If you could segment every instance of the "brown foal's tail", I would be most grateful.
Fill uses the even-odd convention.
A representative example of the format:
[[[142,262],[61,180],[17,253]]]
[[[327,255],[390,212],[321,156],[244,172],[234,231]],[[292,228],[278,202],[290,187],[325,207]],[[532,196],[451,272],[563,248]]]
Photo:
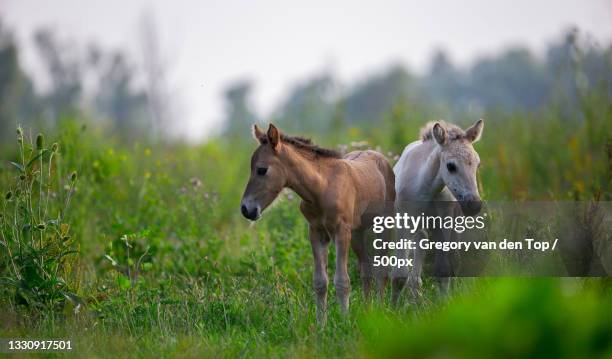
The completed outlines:
[[[392,167],[384,155],[380,154],[380,156],[378,156],[377,163],[378,166],[385,179],[386,189],[386,201],[394,202],[396,194],[395,191],[395,175]]]

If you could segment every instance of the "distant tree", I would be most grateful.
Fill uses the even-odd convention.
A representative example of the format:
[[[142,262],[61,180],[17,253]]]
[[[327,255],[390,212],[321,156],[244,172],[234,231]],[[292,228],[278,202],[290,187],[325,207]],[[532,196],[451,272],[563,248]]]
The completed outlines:
[[[281,105],[275,116],[279,125],[289,130],[299,132],[314,132],[328,129],[336,112],[335,99],[335,82],[330,74],[325,73],[309,79],[295,86],[290,92],[288,97]]]
[[[470,93],[484,108],[499,108],[505,110],[533,110],[547,102],[550,89],[549,79],[544,66],[534,58],[527,49],[515,48],[507,51],[496,58],[484,59],[477,61],[470,71]]]
[[[144,91],[135,89],[134,83],[135,69],[127,63],[125,56],[120,52],[104,55],[97,47],[92,47],[90,51],[89,62],[96,70],[98,77],[96,92],[94,96],[94,106],[98,113],[112,121],[114,129],[124,137],[131,137],[148,133],[148,109],[147,97]]]
[[[60,39],[53,30],[46,28],[36,31],[33,39],[39,60],[46,71],[45,78],[48,82],[48,86],[43,87],[40,96],[35,93],[33,83],[21,69],[19,62],[18,51],[10,32],[0,23],[0,138],[12,133],[17,123],[30,123],[34,126],[34,121],[44,120],[46,126],[53,127],[62,115],[78,112],[87,112],[94,117],[110,121],[111,127],[126,138],[151,134],[154,130],[157,135],[165,135],[171,117],[172,97],[168,91],[166,77],[167,63],[161,58],[158,40],[152,18],[145,17],[142,24],[143,53],[145,60],[142,68],[135,68],[122,51],[110,51],[91,44],[87,51],[77,44]],[[143,70],[144,89],[136,86],[139,70]]]
[[[419,97],[417,85],[414,78],[402,66],[394,66],[383,74],[370,77],[355,86],[343,99],[345,108],[346,118],[348,122],[367,122],[380,121],[387,112],[391,111],[394,105],[399,101],[409,100],[414,101]]]
[[[468,92],[467,76],[453,65],[449,55],[443,50],[438,50],[434,54],[431,60],[428,73],[422,78],[421,82],[424,94],[431,103],[446,112],[444,115],[451,116],[455,113],[465,111],[470,105],[470,96]]]
[[[335,104],[334,110],[332,116],[329,127],[332,133],[334,134],[338,133],[344,129],[346,125],[345,100],[341,99],[338,99]]]
[[[581,33],[576,29],[569,29],[564,34],[562,40],[552,44],[547,48],[546,65],[552,79],[555,95],[561,99],[561,103],[566,106],[574,106],[579,97],[589,89],[596,88],[607,94],[608,98],[612,101],[612,43],[603,48],[596,41]]]
[[[172,118],[172,97],[168,85],[168,63],[163,56],[160,47],[160,41],[154,17],[151,12],[146,12],[142,17],[140,30],[145,88],[151,121],[152,128],[155,136],[160,137],[164,134],[166,134]]]
[[[251,125],[257,122],[257,117],[253,111],[250,102],[251,83],[248,81],[240,81],[231,85],[226,89],[224,97],[225,99],[225,127],[223,134],[227,136],[238,137],[248,137],[251,133]]]
[[[44,107],[47,120],[54,122],[61,114],[73,112],[78,109],[80,104],[83,86],[82,81],[82,67],[74,46],[60,42],[54,32],[48,29],[43,29],[35,32],[35,43],[41,60],[47,71],[47,74],[50,81],[50,88],[44,97]]]
[[[34,93],[32,84],[29,77],[20,69],[18,49],[10,32],[0,21],[0,140],[5,140],[13,136],[17,125],[29,123],[34,119],[38,108],[38,101]]]
[[[528,50],[520,47],[513,47],[498,55],[477,59],[471,67],[464,69],[455,68],[443,51],[438,51],[432,59],[429,72],[419,80],[425,91],[429,103],[450,108],[455,115],[465,113],[473,108],[490,109],[498,109],[506,111],[523,110],[530,111],[546,104],[553,99],[560,105],[569,108],[575,107],[581,91],[597,86],[604,89],[612,101],[612,60],[610,46],[602,48],[593,40],[574,29],[569,29],[563,34],[561,39],[554,42],[549,46],[544,60],[539,59]]]

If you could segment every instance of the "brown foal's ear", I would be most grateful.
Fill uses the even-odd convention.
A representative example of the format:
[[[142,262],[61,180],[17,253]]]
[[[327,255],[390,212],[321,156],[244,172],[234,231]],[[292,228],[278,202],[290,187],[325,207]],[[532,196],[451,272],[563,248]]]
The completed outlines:
[[[480,138],[483,130],[484,122],[482,119],[480,119],[464,132],[466,132],[466,137],[469,141],[473,143],[477,142]]]
[[[435,124],[432,129],[432,135],[435,140],[441,145],[445,144],[447,138],[447,134],[445,128],[444,129],[440,123],[435,123]]]
[[[272,124],[270,124],[267,133],[267,137],[273,150],[277,152],[280,148],[281,137],[280,132],[277,128],[277,127]]]
[[[254,124],[252,133],[254,138],[261,144],[262,144],[265,139],[265,133],[262,131],[260,129],[257,125],[258,124]]]

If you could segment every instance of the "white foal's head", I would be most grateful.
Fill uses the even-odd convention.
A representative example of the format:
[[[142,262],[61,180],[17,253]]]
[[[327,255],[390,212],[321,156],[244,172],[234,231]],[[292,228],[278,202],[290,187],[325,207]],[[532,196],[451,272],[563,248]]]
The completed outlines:
[[[480,164],[480,159],[478,154],[474,149],[472,144],[476,142],[480,139],[483,129],[484,124],[483,120],[478,120],[476,123],[464,131],[453,125],[442,122],[436,122],[431,128],[431,134],[425,134],[436,141],[440,151],[440,163],[439,174],[445,184],[460,203],[463,212],[467,215],[475,215],[481,210],[481,199],[479,194],[476,175]]]

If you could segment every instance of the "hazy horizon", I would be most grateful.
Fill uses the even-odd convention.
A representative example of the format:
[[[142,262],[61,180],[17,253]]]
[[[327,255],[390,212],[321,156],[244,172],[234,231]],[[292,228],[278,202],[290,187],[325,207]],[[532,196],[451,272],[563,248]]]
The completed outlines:
[[[426,3],[393,1],[382,5],[378,2],[367,1],[357,5],[347,1],[334,2],[312,1],[307,4],[293,5],[280,1],[243,2],[230,0],[219,4],[184,0],[172,2],[136,0],[125,3],[117,0],[90,3],[85,7],[77,0],[61,0],[53,2],[53,7],[29,0],[0,0],[0,13],[7,26],[12,29],[22,50],[22,64],[40,85],[45,83],[32,40],[33,32],[42,27],[54,28],[62,39],[71,40],[82,46],[95,42],[106,48],[125,50],[134,61],[141,61],[140,43],[140,23],[145,13],[152,14],[156,22],[163,53],[169,64],[169,86],[180,107],[177,123],[181,134],[192,139],[207,137],[223,117],[223,90],[235,80],[250,79],[255,84],[253,96],[254,109],[266,115],[287,95],[289,88],[299,81],[326,70],[332,73],[344,84],[351,84],[392,64],[401,64],[413,71],[422,72],[436,49],[445,49],[455,64],[465,66],[478,57],[495,54],[510,46],[521,45],[541,55],[548,43],[558,38],[566,28],[576,27],[602,44],[609,44],[612,39],[612,3],[604,1],[542,1],[535,3],[520,1],[491,4],[482,0],[474,0],[462,3],[435,1]]]

